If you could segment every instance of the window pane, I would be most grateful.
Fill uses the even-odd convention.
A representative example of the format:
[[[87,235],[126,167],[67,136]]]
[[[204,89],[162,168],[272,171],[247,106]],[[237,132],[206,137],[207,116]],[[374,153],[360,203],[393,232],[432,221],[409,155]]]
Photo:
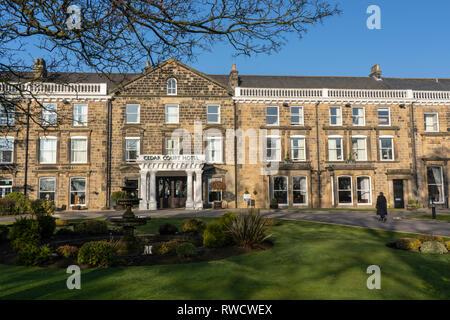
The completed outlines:
[[[273,186],[274,194],[274,198],[277,199],[277,203],[280,204],[286,204],[288,203],[287,196],[288,189],[287,182],[287,178],[285,177],[274,177],[274,188]]]
[[[178,105],[167,105],[166,108],[166,123],[178,123]]]
[[[87,124],[87,104],[74,104],[73,109],[73,125],[76,126],[86,126]]]
[[[14,124],[15,112],[14,107],[8,107],[0,105],[0,126],[13,126]]]
[[[127,105],[126,108],[126,122],[129,123],[138,123],[139,121],[139,105]]]
[[[358,203],[365,204],[371,203],[371,191],[370,181],[369,177],[358,177],[357,180],[357,193]]]
[[[389,112],[390,114],[389,108],[378,108],[378,121],[379,125],[390,125],[390,121]]]
[[[70,182],[71,198],[71,205],[83,205],[85,204],[86,190],[86,179],[84,178],[72,178]]]
[[[306,204],[307,202],[307,182],[306,177],[293,177],[293,203],[296,204]]]
[[[276,125],[278,122],[278,107],[266,107],[266,124],[269,125]]]
[[[351,178],[349,177],[339,177],[338,180],[338,199],[339,203],[345,204],[352,203],[351,191],[352,189],[351,182]]]
[[[57,141],[56,139],[48,138],[41,138],[40,141],[40,162],[43,163],[56,163],[56,151]]]

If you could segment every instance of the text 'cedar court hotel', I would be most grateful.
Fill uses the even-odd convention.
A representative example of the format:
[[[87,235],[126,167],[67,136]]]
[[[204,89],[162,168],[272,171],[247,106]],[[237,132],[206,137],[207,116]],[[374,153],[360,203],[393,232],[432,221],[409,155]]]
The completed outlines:
[[[23,73],[17,81],[30,92],[22,96],[24,108],[29,108],[42,119],[42,123],[30,122],[27,129],[16,107],[2,106],[0,110],[0,185],[1,197],[12,191],[23,191],[25,187],[30,198],[51,198],[58,208],[98,210],[112,206],[111,193],[121,190],[125,182],[134,185],[140,198],[140,209],[188,208],[195,209],[211,207],[214,201],[222,201],[222,205],[230,208],[247,206],[244,195],[257,207],[269,207],[271,201],[287,207],[375,207],[376,194],[383,191],[391,208],[404,208],[409,202],[417,200],[421,206],[428,206],[431,200],[438,206],[448,207],[450,143],[450,79],[425,79],[385,78],[377,64],[368,77],[240,76],[234,65],[229,75],[206,75],[171,58],[155,67],[147,66],[141,74],[113,74],[107,79],[93,73],[47,73],[44,59],[35,59],[34,72]],[[3,84],[0,88],[3,94],[12,97],[16,94],[14,86]],[[221,180],[225,187],[222,191],[210,184]]]

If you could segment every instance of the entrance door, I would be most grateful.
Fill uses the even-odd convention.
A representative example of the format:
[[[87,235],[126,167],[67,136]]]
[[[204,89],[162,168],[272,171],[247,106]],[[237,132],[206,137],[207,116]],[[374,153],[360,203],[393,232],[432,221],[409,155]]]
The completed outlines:
[[[159,209],[168,208],[178,208],[185,207],[186,197],[186,177],[157,177],[157,191],[158,189],[157,198],[157,205]]]
[[[404,207],[404,195],[403,180],[393,180],[394,192],[394,202],[395,208],[403,209]]]

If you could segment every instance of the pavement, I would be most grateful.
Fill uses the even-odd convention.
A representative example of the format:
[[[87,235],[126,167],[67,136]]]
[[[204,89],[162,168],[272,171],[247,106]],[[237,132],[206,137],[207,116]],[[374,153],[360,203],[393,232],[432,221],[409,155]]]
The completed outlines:
[[[261,209],[261,214],[267,217],[274,218],[325,223],[366,228],[411,233],[430,234],[450,237],[450,223],[446,221],[429,220],[421,219],[408,219],[407,215],[427,214],[431,214],[430,210],[410,211],[389,211],[387,222],[380,222],[374,211],[331,210],[312,210],[304,209],[298,210],[292,209],[270,210]],[[215,210],[211,209],[197,210],[173,209],[155,211],[143,210],[138,210],[134,211],[137,216],[159,218],[206,217],[217,217],[228,211],[246,212],[246,209]],[[56,213],[54,217],[65,219],[87,219],[117,217],[122,215],[123,211],[108,210],[110,211],[71,211],[60,213]],[[15,222],[15,217],[11,216],[0,217],[0,223]],[[436,215],[445,214],[450,214],[450,209],[438,209]]]

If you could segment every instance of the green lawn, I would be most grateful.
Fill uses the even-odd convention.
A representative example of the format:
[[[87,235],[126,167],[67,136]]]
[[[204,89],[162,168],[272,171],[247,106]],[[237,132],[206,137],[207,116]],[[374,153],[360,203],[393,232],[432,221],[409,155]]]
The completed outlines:
[[[432,215],[430,214],[426,214],[420,215],[411,215],[405,216],[406,218],[421,219],[432,219]],[[448,214],[437,214],[436,216],[436,220],[442,221],[446,221],[450,222],[450,215]]]
[[[391,232],[339,226],[310,222],[282,221],[280,226],[272,227],[274,246],[271,250],[233,257],[218,261],[200,263],[158,266],[82,270],[81,290],[67,290],[65,283],[68,275],[61,269],[32,268],[0,265],[0,299],[450,299],[450,255],[426,255],[387,248],[386,244],[402,236],[412,236]],[[367,267],[373,264],[380,266],[382,274],[380,290],[370,290],[366,288]],[[139,232],[148,233],[155,232],[160,224],[170,222],[179,225],[183,219],[154,219],[147,225],[139,228]]]

